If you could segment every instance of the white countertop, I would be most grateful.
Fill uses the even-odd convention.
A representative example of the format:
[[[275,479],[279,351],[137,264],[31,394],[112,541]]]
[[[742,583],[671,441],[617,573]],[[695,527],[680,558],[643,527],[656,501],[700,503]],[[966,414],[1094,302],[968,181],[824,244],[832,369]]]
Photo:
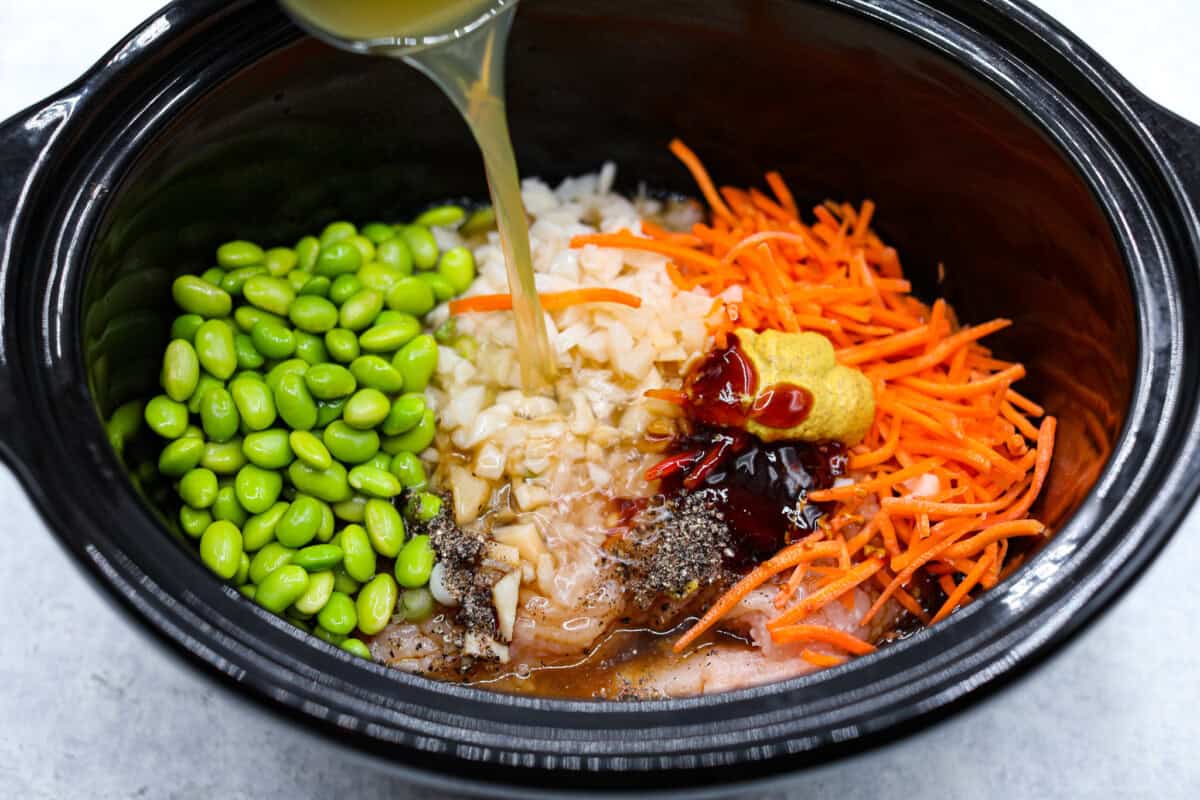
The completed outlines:
[[[425,797],[240,699],[203,678],[162,648],[149,645],[143,632],[113,608],[70,562],[7,469],[0,469],[0,509],[7,555],[0,558],[0,609],[7,620],[0,653],[0,796],[33,800],[65,798],[340,798]],[[879,749],[804,772],[773,797],[838,798],[1117,798],[1192,798],[1200,796],[1200,652],[1192,606],[1200,604],[1200,591],[1193,582],[1200,568],[1200,515],[1195,510],[1145,576],[1102,619],[1032,673],[995,695],[938,725]],[[70,82],[138,22],[158,8],[157,0],[44,0],[34,3],[0,0],[0,119]],[[1037,0],[1152,97],[1183,116],[1200,121],[1200,62],[1194,51],[1200,23],[1200,0]]]

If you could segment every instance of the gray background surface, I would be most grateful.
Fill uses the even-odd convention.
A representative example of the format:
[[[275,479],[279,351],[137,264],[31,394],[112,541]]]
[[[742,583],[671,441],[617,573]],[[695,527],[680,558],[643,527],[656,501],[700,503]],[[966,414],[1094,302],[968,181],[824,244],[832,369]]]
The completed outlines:
[[[425,797],[425,793],[401,786],[369,763],[266,714],[194,672],[113,609],[61,551],[9,471],[0,467],[0,517],[6,555],[0,559],[0,609],[5,624],[0,639],[0,798],[342,798]],[[1143,579],[1102,619],[1038,670],[984,702],[926,731],[859,756],[804,772],[770,794],[815,798],[1049,798],[1120,797],[1194,798],[1200,796],[1200,657],[1195,610],[1200,594],[1194,581],[1200,566],[1200,516],[1196,510]],[[35,3],[0,0],[0,119],[72,80],[129,29],[158,8],[158,0],[41,0]],[[1194,120],[1200,120],[1200,62],[1194,51],[1200,20],[1200,0],[1041,0],[1040,5],[1066,23],[1154,99]]]

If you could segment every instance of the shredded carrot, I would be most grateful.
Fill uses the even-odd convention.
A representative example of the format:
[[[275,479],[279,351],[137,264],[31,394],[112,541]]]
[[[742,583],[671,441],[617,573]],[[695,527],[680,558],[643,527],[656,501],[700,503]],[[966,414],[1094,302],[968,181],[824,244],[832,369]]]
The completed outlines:
[[[809,649],[805,649],[800,654],[802,659],[815,666],[821,668],[825,668],[837,666],[846,662],[847,658]]]
[[[756,567],[729,590],[711,607],[699,621],[676,641],[673,648],[676,653],[680,652],[717,622],[752,591],[780,572],[801,562],[823,558],[835,557],[840,550],[839,546],[833,542],[810,543],[802,542],[790,546]]]
[[[710,219],[681,234],[647,220],[638,234],[627,230],[574,237],[572,247],[597,246],[658,253],[670,260],[665,268],[673,286],[710,293],[714,304],[704,320],[717,346],[725,347],[739,328],[821,332],[833,343],[838,363],[863,371],[874,387],[877,413],[867,434],[847,455],[849,485],[809,491],[806,501],[831,505],[813,539],[785,547],[726,591],[675,645],[677,653],[718,622],[753,591],[774,579],[779,585],[774,604],[781,612],[766,624],[776,641],[816,641],[855,655],[870,643],[845,647],[806,619],[838,599],[853,608],[855,588],[869,583],[880,590],[860,624],[868,624],[890,601],[926,624],[936,622],[1012,573],[1026,558],[1016,539],[1047,535],[1046,525],[1029,515],[1047,482],[1058,421],[1013,387],[1027,375],[1024,365],[999,358],[982,340],[1012,324],[1004,318],[964,327],[944,299],[928,304],[913,296],[897,253],[874,233],[875,204],[822,203],[806,221],[780,173],[766,174],[767,191],[717,186],[695,153],[676,139],[669,146],[694,178],[710,211]],[[699,467],[708,454],[700,450],[673,455],[647,472],[648,479]],[[931,620],[923,606],[921,575],[942,586],[948,598]],[[800,655],[819,667],[841,662],[842,658],[806,648]],[[645,395],[681,405],[687,397],[674,389],[654,389]],[[468,298],[464,310],[479,310],[504,301]],[[1112,413],[1099,405],[1101,440]],[[574,302],[612,299],[591,294]],[[807,579],[808,593],[793,600]],[[794,567],[787,580],[775,576]]]
[[[805,625],[801,624],[781,627],[772,631],[771,636],[776,643],[819,642],[832,645],[855,655],[863,655],[874,651],[875,647],[866,641],[837,629],[819,625]]]
[[[542,306],[545,311],[554,311],[581,304],[602,302],[619,304],[637,308],[641,306],[641,299],[634,295],[618,290],[606,288],[587,288],[560,292],[538,294]],[[449,305],[450,313],[454,315],[471,312],[500,311],[513,309],[512,296],[508,294],[494,294],[492,295],[477,295],[454,300]]]

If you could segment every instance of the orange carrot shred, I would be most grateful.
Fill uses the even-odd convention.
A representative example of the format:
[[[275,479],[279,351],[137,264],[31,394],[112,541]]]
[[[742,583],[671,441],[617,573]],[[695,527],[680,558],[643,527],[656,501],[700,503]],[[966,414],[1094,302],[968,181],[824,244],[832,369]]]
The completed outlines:
[[[813,642],[825,647],[803,649],[800,656],[820,667],[845,660],[822,650],[834,646],[853,656],[868,652],[871,642],[803,621],[836,600],[853,609],[865,581],[882,588],[859,624],[866,625],[891,601],[928,625],[941,620],[1008,576],[1025,560],[1024,548],[1010,547],[1021,537],[1047,536],[1047,526],[1029,516],[1048,479],[1057,430],[1057,419],[1013,387],[1027,375],[1024,365],[997,358],[983,340],[1012,324],[1004,318],[965,327],[944,299],[927,304],[913,296],[896,250],[884,243],[871,227],[878,213],[875,204],[821,203],[802,221],[794,196],[776,171],[765,176],[769,191],[716,185],[695,153],[676,139],[669,147],[692,174],[711,216],[686,232],[671,231],[652,220],[643,221],[639,234],[629,230],[575,236],[572,247],[597,246],[655,253],[665,257],[667,279],[681,291],[703,291],[714,299],[704,321],[716,347],[726,347],[738,328],[819,332],[833,344],[837,363],[863,371],[873,385],[876,410],[866,437],[849,449],[846,475],[852,483],[808,492],[805,501],[829,505],[811,538],[783,548],[728,589],[674,645],[681,652],[755,590],[773,580],[780,584],[773,600],[780,613],[766,623],[776,642]],[[1099,442],[1109,442],[1116,414],[1098,396],[1084,421]],[[649,479],[688,467],[706,454],[700,450],[672,455],[646,473]],[[922,604],[918,574],[942,586],[947,598],[931,619]],[[606,300],[636,305],[636,298],[615,299],[590,288],[562,301],[544,294],[546,308]],[[455,300],[453,312],[508,308],[507,296]],[[645,391],[645,396],[676,404],[687,402],[683,392],[668,388]],[[807,596],[794,600],[801,586],[814,577]]]

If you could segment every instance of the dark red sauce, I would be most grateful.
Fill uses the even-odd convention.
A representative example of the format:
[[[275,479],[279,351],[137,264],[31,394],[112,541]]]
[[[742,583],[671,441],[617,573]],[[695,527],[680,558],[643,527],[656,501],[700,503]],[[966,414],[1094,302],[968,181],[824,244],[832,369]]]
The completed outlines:
[[[772,428],[789,428],[802,424],[811,411],[815,399],[807,388],[786,382],[771,385],[760,391],[758,376],[752,362],[747,358],[735,338],[729,346],[712,352],[689,373],[684,382],[685,408],[690,419],[698,423],[721,427],[742,427],[750,419]]]
[[[667,493],[687,489],[713,489],[719,499],[718,506],[737,537],[738,544],[734,562],[739,565],[752,564],[772,555],[785,545],[815,530],[820,517],[830,510],[829,505],[801,502],[808,491],[830,487],[836,479],[845,473],[847,459],[844,446],[835,442],[814,445],[802,442],[767,443],[744,432],[704,427],[679,440],[676,446],[685,451],[696,450],[710,453],[719,448],[723,457],[697,481],[689,485],[689,478],[698,472],[698,463],[689,471],[681,469],[664,478],[661,487]]]
[[[756,369],[735,340],[727,347],[714,350],[684,377],[684,408],[691,432],[676,438],[667,448],[665,458],[646,473],[649,480],[661,479],[664,493],[709,489],[715,492],[724,516],[736,535],[738,543],[734,560],[740,567],[770,556],[787,544],[814,530],[826,507],[806,502],[807,491],[828,487],[845,472],[847,459],[844,446],[836,442],[813,444],[798,441],[766,443],[743,428],[750,419],[772,428],[789,428],[801,424],[812,410],[814,398],[808,389],[785,381],[760,390]],[[618,514],[624,521],[633,518],[627,512]]]
[[[755,396],[750,409],[749,418],[767,427],[783,429],[793,427],[803,423],[811,411],[814,400],[812,393],[806,388],[789,383],[780,383],[767,387]]]
[[[729,347],[713,351],[689,373],[684,382],[685,408],[690,419],[713,426],[734,427],[743,425],[747,418],[747,406],[757,387],[758,380],[755,368],[739,348],[735,340]]]

